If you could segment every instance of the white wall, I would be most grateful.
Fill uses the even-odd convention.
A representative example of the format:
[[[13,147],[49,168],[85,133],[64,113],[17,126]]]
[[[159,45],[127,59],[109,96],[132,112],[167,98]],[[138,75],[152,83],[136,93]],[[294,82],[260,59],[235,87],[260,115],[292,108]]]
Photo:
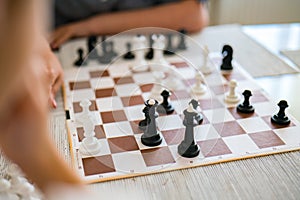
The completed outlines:
[[[210,0],[210,13],[211,25],[222,24],[234,23],[245,24],[255,24],[278,23],[283,23],[300,22],[300,0]]]

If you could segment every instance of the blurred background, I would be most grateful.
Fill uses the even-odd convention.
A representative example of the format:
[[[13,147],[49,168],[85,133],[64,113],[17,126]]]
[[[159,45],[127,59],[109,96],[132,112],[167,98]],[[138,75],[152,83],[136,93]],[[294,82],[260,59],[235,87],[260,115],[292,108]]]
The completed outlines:
[[[210,25],[227,24],[238,23],[243,25],[250,24],[259,24],[282,23],[289,23],[300,22],[300,0],[237,0],[209,0],[210,20]]]

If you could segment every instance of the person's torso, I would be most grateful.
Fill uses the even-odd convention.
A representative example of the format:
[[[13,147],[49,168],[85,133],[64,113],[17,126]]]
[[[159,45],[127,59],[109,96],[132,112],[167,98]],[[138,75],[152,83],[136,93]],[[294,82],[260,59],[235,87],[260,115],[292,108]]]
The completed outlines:
[[[55,16],[55,27],[68,23],[84,19],[97,14],[104,14],[102,13],[121,11],[138,9],[145,8],[158,5],[160,4],[179,1],[180,0],[54,0]]]

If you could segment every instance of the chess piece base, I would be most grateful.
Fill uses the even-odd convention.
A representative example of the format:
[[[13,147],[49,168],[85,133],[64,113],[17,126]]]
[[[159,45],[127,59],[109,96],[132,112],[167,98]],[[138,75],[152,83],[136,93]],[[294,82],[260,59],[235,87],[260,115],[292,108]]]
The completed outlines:
[[[239,95],[231,96],[228,94],[226,94],[225,97],[225,101],[228,103],[238,103],[240,100],[241,99]]]
[[[233,67],[228,65],[223,65],[223,63],[220,67],[221,70],[224,71],[232,71],[233,69]]]
[[[175,50],[171,49],[173,50],[164,50],[164,55],[174,55],[175,54]]]
[[[101,145],[97,139],[95,138],[93,138],[93,141],[88,143],[86,141],[87,138],[84,138],[81,143],[79,149],[80,153],[84,155],[94,155],[100,152],[101,150]]]
[[[179,143],[178,150],[178,154],[182,156],[182,157],[191,158],[198,156],[200,152],[200,148],[199,145],[195,144],[189,145],[191,144],[186,144],[183,140],[180,145]]]
[[[199,88],[196,84],[191,90],[191,93],[195,95],[203,95],[207,90],[206,86],[203,85],[202,87],[200,86]]]
[[[214,67],[212,66],[207,66],[205,67],[206,66],[202,67],[199,69],[202,73],[208,75],[206,74],[210,74],[214,71]]]
[[[286,125],[290,124],[290,119],[289,118],[285,116],[283,119],[278,117],[278,115],[273,115],[271,118],[271,122],[277,124],[282,125]]]
[[[255,110],[253,106],[244,107],[242,104],[239,104],[237,107],[237,111],[243,113],[253,113]]]
[[[224,75],[227,75],[232,73],[233,69],[221,69],[221,73]]]
[[[153,48],[150,48],[148,52],[146,54],[145,59],[150,60],[152,60],[154,55],[154,51]]]
[[[145,137],[145,134],[142,135],[141,140],[142,144],[147,145],[145,146],[149,146],[151,147],[160,145],[162,143],[162,139],[158,131],[158,134],[155,135],[150,137]]]
[[[132,52],[128,52],[122,57],[127,60],[131,60],[135,58],[135,56]]]

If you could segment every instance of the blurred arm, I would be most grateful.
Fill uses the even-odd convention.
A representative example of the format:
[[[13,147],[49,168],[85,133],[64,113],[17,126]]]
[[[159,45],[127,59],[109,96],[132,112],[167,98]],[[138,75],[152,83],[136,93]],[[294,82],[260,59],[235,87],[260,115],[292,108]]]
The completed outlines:
[[[69,39],[73,37],[80,37],[92,35],[114,34],[134,28],[145,27],[159,27],[177,30],[184,28],[189,32],[194,32],[199,31],[208,24],[208,13],[205,5],[193,0],[185,0],[178,2],[165,4],[145,9],[104,14],[98,15],[85,20],[84,20],[60,27],[51,35],[51,47],[56,48]]]

